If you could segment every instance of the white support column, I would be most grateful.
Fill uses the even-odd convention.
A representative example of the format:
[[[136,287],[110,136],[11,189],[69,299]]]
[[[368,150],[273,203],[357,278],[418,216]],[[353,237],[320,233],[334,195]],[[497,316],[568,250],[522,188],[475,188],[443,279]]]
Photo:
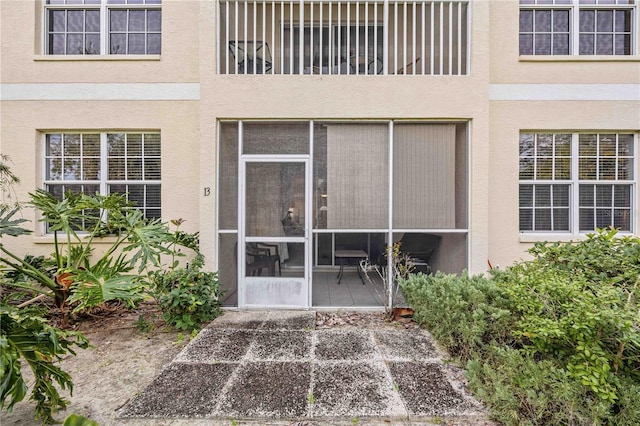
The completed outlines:
[[[454,75],[452,68],[453,68],[453,4],[451,1],[449,4],[449,23],[448,46],[449,50],[448,71],[448,75]]]
[[[390,120],[389,124],[388,159],[389,157],[388,169],[388,192],[389,196],[388,201],[388,221],[387,254],[387,263],[388,305],[390,311],[393,307],[393,281],[392,258],[389,254],[393,245],[393,148],[394,122]]]
[[[435,32],[434,28],[435,22],[435,16],[434,18],[435,10],[435,3],[430,3],[430,37],[431,35],[430,44],[430,75],[434,75],[435,59],[435,42],[434,38]]]
[[[298,63],[299,69],[299,74],[304,74],[304,30],[305,26],[304,22],[304,0],[299,0],[299,21],[298,25],[299,31],[299,59]]]
[[[388,71],[389,53],[388,55],[389,47],[389,32],[388,28],[389,24],[389,5],[388,0],[384,0],[383,9],[383,74],[388,76]]]
[[[253,22],[252,37],[254,41],[253,44],[253,71],[252,69],[253,74],[257,74],[257,59],[256,61],[257,55],[257,0],[253,0]]]
[[[421,65],[421,74],[423,75],[425,74],[426,60],[425,62],[426,46],[426,7],[426,3],[422,1],[421,8]]]
[[[444,33],[443,29],[444,21],[444,2],[440,2],[439,38],[439,75],[443,75],[444,57],[443,53],[444,45]]]
[[[245,76],[248,72],[247,68],[248,50],[247,42],[248,36],[248,9],[247,0],[245,0],[243,5],[244,19],[244,38],[243,43],[244,59],[244,63],[243,67]]]

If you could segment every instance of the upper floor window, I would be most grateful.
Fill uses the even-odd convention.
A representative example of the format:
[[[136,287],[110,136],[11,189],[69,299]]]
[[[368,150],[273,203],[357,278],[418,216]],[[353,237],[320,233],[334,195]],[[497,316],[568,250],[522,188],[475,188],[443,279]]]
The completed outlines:
[[[115,193],[126,194],[128,200],[134,204],[136,208],[142,210],[146,218],[159,218],[161,214],[161,154],[160,133],[127,133],[119,132],[97,133],[70,133],[51,133],[45,135],[44,164],[44,188],[61,201],[66,191],[91,195],[98,194],[105,195]]]
[[[521,133],[520,138],[519,182],[520,232],[562,232],[574,234],[593,231],[597,228],[613,227],[626,232],[632,232],[635,214],[634,207],[635,186],[637,179],[635,169],[635,135],[627,133]]]
[[[45,4],[46,54],[63,55],[125,54],[161,54],[161,0],[47,0]]]
[[[634,21],[637,14],[636,0],[520,0],[519,55],[632,55],[636,52],[635,39],[637,30],[634,26]]]

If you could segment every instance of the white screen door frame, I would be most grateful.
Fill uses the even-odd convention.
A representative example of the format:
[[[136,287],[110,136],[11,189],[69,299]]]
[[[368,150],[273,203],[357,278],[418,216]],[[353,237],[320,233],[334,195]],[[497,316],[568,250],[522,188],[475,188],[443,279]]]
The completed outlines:
[[[252,308],[289,309],[307,309],[311,307],[312,258],[310,241],[312,222],[311,218],[312,182],[311,159],[309,155],[241,155],[239,163],[238,232],[237,263],[238,277],[238,307],[242,309]],[[302,165],[304,169],[304,221],[300,235],[279,236],[271,235],[257,235],[247,229],[247,215],[262,214],[258,208],[248,212],[248,202],[247,197],[251,190],[248,186],[247,171],[253,167],[259,167],[262,164],[285,164]],[[302,254],[303,265],[291,269],[283,267],[279,276],[248,275],[246,246],[251,243],[259,243],[276,244],[282,247],[292,246],[303,247]],[[272,197],[279,197],[276,193]],[[280,254],[284,254],[281,249]]]

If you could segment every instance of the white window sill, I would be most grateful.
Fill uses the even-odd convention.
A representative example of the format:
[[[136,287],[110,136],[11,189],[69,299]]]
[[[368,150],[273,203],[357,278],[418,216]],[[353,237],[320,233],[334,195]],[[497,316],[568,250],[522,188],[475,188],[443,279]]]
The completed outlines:
[[[61,61],[135,61],[160,61],[162,55],[35,55],[33,60],[38,62],[41,61],[45,62],[50,61],[54,62]]]
[[[640,62],[640,55],[519,55],[519,62]]]
[[[586,234],[580,234],[554,233],[541,234],[537,233],[525,234],[520,233],[519,238],[520,242],[525,243],[531,243],[548,241],[549,242],[563,242],[582,241],[587,239]]]
[[[33,242],[36,244],[54,244],[55,242],[53,235],[47,234],[49,235],[37,236],[33,237]],[[94,238],[91,243],[92,245],[109,244],[113,244],[116,240],[116,236],[108,236],[106,237],[98,238]],[[66,245],[66,237],[62,236],[58,236],[58,245]],[[79,235],[82,241],[85,242],[83,237]]]

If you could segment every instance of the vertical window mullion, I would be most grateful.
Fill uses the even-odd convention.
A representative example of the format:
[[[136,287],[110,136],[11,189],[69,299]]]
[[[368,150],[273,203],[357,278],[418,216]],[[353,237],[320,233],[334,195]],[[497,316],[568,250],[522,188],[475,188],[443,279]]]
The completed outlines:
[[[100,195],[108,195],[108,163],[107,155],[108,151],[107,146],[107,134],[107,132],[100,133]],[[101,212],[102,219],[106,221],[106,212]]]
[[[106,3],[106,0],[102,0],[100,7],[100,26],[101,30],[100,35],[100,54],[104,55],[110,53],[110,41],[109,43],[110,35],[110,29],[109,25],[110,21],[110,15],[109,17],[110,10]]]
[[[579,0],[574,0],[571,9],[570,33],[571,37],[571,47],[570,54],[575,55],[579,55],[579,35],[580,31],[579,22]]]
[[[570,217],[570,232],[577,235],[580,231],[580,225],[579,221],[580,215],[579,190],[580,192],[579,177],[579,136],[576,132],[572,134],[571,153],[571,184],[570,188],[571,192]]]

